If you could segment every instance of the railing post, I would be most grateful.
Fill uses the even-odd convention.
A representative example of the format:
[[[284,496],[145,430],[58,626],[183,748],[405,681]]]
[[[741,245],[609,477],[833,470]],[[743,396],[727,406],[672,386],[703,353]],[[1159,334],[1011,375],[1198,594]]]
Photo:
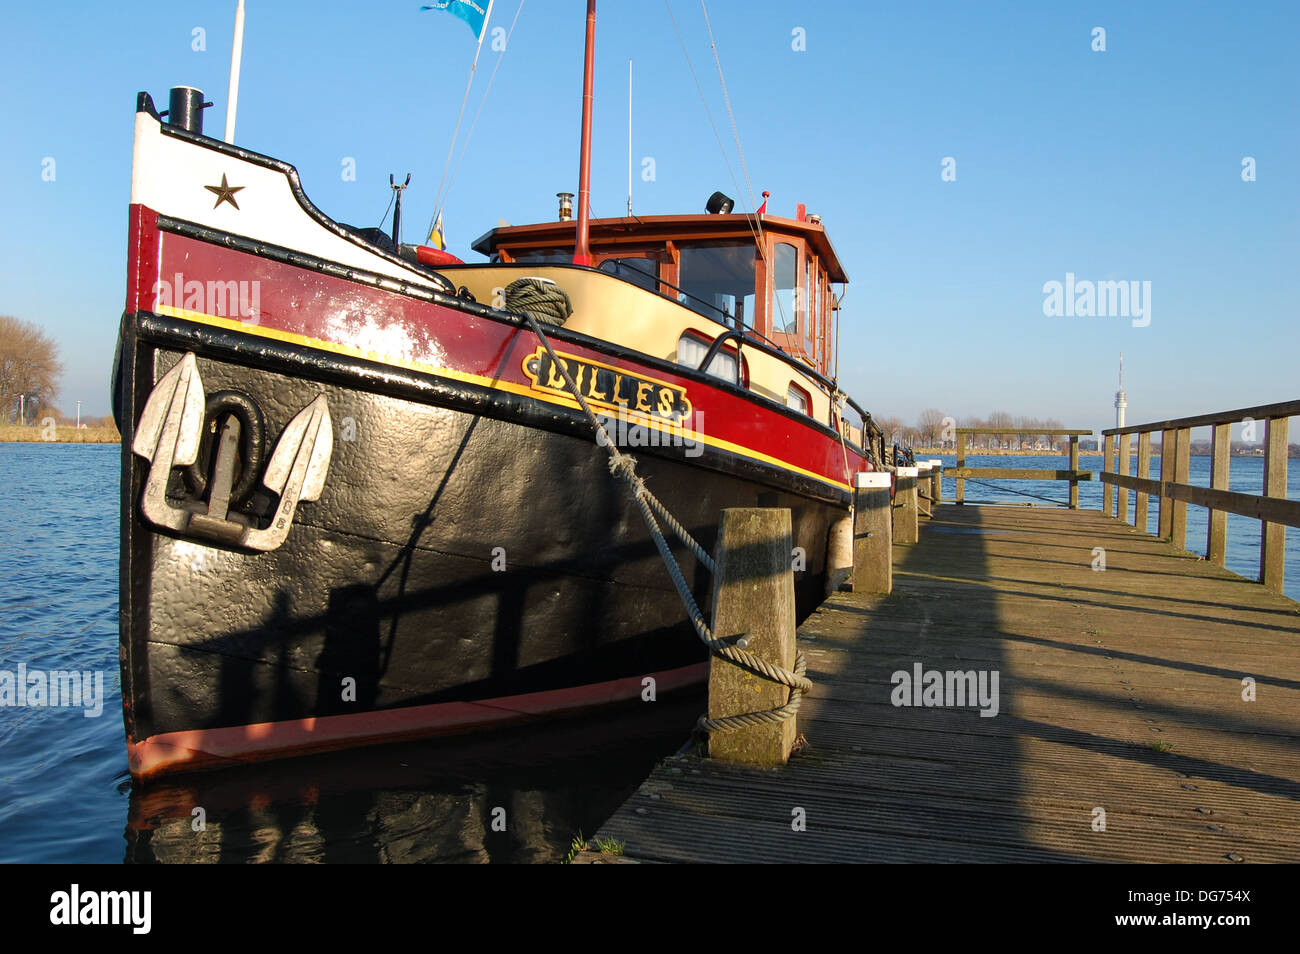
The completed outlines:
[[[1079,504],[1078,482],[1073,475],[1078,471],[1079,463],[1079,436],[1071,434],[1069,438],[1069,468],[1071,472],[1071,478],[1069,482],[1069,509],[1077,511]]]
[[[855,474],[853,549],[853,573],[849,589],[855,592],[881,593],[888,594],[892,589],[892,519],[890,493],[891,475],[886,471]]]
[[[1151,443],[1151,432],[1145,431],[1139,434],[1137,476],[1145,480],[1150,478]],[[1138,490],[1136,495],[1134,519],[1134,526],[1144,533],[1148,533],[1149,515],[1149,494]]]
[[[1285,499],[1287,495],[1288,441],[1289,417],[1269,418],[1265,426],[1265,463],[1263,492],[1265,496]],[[1285,525],[1261,521],[1261,539],[1260,582],[1275,593],[1283,593],[1285,550]]]
[[[1164,484],[1173,480],[1175,447],[1174,432],[1170,430],[1161,430],[1162,438],[1160,454],[1160,482]],[[1165,496],[1162,488],[1159,500],[1158,537],[1163,540],[1169,540],[1172,536],[1173,512],[1172,508],[1173,500]]]
[[[966,434],[960,431],[957,435],[956,462],[956,467],[959,471],[965,467],[965,450],[966,446],[965,442]],[[958,505],[964,505],[964,479],[959,476],[955,480],[955,503]]]
[[[930,459],[929,462],[931,466],[931,507],[932,511],[940,505],[942,501],[942,479],[943,463],[941,459]]]
[[[1111,469],[1113,462],[1115,438],[1111,435],[1104,435],[1103,440],[1102,480],[1106,473],[1114,473]],[[1107,515],[1111,515],[1115,488],[1111,483],[1103,482],[1103,497],[1102,512]]]
[[[792,522],[789,508],[726,508],[720,516],[717,547],[713,631],[718,639],[745,633],[748,652],[790,671],[795,661],[795,603],[792,565]],[[788,701],[789,689],[715,656],[710,660],[708,714],[712,718],[748,714],[782,706]],[[711,733],[708,745],[710,758],[761,766],[782,766],[788,759],[796,731],[794,718],[782,722]]]
[[[1119,475],[1126,476],[1130,475],[1130,468],[1131,434],[1125,434],[1119,437],[1119,457],[1117,471]],[[1129,517],[1129,490],[1125,487],[1117,487],[1117,498],[1116,517],[1127,524]]]
[[[1211,472],[1211,489],[1229,490],[1230,446],[1231,423],[1213,425]],[[1211,563],[1224,568],[1226,557],[1226,544],[1227,512],[1210,508],[1208,518],[1207,543],[1207,558]]]
[[[914,466],[896,467],[896,482],[893,507],[893,542],[900,544],[913,544],[918,542],[919,536],[918,517],[917,480],[918,468]]]
[[[1180,428],[1175,431],[1174,483],[1187,484],[1189,480],[1190,448],[1190,428]],[[1186,550],[1187,501],[1177,500],[1173,503],[1170,539],[1174,546],[1181,550]]]
[[[933,514],[929,498],[929,490],[931,483],[931,464],[927,461],[917,461],[916,467],[918,472],[917,481],[917,499],[918,515],[932,518]]]

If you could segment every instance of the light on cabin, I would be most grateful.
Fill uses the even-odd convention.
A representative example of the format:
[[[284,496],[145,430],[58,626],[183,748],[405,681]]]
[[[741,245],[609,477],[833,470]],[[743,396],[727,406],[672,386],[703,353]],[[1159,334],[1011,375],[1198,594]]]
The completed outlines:
[[[706,211],[711,214],[730,214],[734,206],[734,200],[719,191],[715,191],[709,198],[706,204]]]
[[[556,194],[557,198],[560,200],[559,209],[559,221],[567,221],[573,219],[573,202],[574,194],[570,192],[561,192]]]

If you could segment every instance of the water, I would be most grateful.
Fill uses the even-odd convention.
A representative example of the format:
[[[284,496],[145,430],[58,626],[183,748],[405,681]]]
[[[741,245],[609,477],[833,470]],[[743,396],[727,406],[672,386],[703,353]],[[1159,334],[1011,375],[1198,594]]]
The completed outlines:
[[[588,836],[643,782],[657,760],[678,750],[704,705],[702,693],[635,706],[596,718],[559,721],[469,739],[414,742],[190,776],[143,786],[132,783],[126,765],[117,656],[119,446],[0,444],[0,669],[96,671],[103,674],[103,714],[89,719],[80,708],[0,707],[0,862],[228,861],[469,861],[543,862],[563,859],[578,831]]]
[[[104,712],[94,719],[73,708],[0,708],[0,862],[243,861],[550,861],[562,859],[577,831],[590,835],[643,780],[655,762],[681,745],[703,703],[698,695],[594,719],[557,722],[471,739],[402,744],[192,776],[149,786],[134,786],[126,769],[117,656],[118,446],[0,444],[0,665],[0,669],[89,670],[104,674]],[[1229,517],[1228,567],[1253,579],[1258,573],[1259,524],[1246,518]],[[1257,493],[1263,477],[1260,459],[1232,460],[1232,489]],[[970,466],[1064,468],[1063,458],[971,457]],[[1288,534],[1288,595],[1300,598],[1300,532]],[[1059,500],[1067,496],[1064,483],[1003,482],[1003,486]],[[1189,506],[1189,546],[1204,547],[1205,510]],[[1031,498],[968,483],[968,498],[1027,501]],[[1081,506],[1100,507],[1101,485],[1080,485]],[[1192,458],[1192,482],[1208,485],[1208,458]],[[1289,496],[1295,498],[1300,467],[1292,471]],[[506,831],[492,830],[503,809]],[[943,493],[950,500],[955,490],[950,478]],[[1080,465],[1097,471],[1100,457]]]
[[[966,501],[1027,504],[1044,507],[1068,502],[1068,483],[1053,481],[987,481],[978,484],[968,479],[965,490]],[[1261,526],[1258,520],[1229,513],[1227,520],[1226,568],[1254,581],[1259,577]],[[1068,469],[1068,458],[1061,456],[968,455],[965,462],[968,467],[1043,469]],[[1260,495],[1263,485],[1263,458],[1235,457],[1230,460],[1229,490]],[[1205,557],[1207,551],[1208,509],[1188,504],[1186,549]],[[1285,594],[1300,601],[1300,531],[1288,530],[1286,542]],[[1104,485],[1096,479],[1078,485],[1080,508],[1101,509]],[[1188,483],[1209,488],[1211,482],[1210,457],[1191,456]],[[1287,499],[1300,499],[1300,462],[1289,462]],[[1101,455],[1080,455],[1080,469],[1099,474],[1103,468]],[[1148,533],[1156,533],[1159,511],[1157,499],[1151,498],[1148,508]],[[944,500],[955,498],[955,479],[944,478]],[[1157,454],[1152,457],[1150,479],[1159,479],[1161,465]],[[1129,493],[1128,520],[1132,524],[1136,504],[1135,493]],[[954,455],[942,455],[945,467],[956,467]],[[1136,455],[1130,461],[1130,473],[1136,473]]]

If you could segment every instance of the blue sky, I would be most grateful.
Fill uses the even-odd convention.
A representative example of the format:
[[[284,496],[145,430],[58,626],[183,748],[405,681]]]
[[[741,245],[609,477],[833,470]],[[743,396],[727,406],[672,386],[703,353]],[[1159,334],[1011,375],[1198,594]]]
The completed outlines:
[[[796,201],[821,214],[850,276],[841,341],[841,379],[867,408],[911,420],[928,405],[958,416],[1002,411],[1060,418],[1068,427],[1109,425],[1118,353],[1125,352],[1130,423],[1294,398],[1297,378],[1297,259],[1300,253],[1299,5],[1146,3],[785,3],[712,1],[708,6],[753,187],[772,191],[771,211],[791,215]],[[170,85],[199,85],[213,101],[206,130],[219,136],[223,127],[234,1],[71,5],[11,7],[0,43],[4,231],[0,235],[0,312],[41,323],[60,342],[67,371],[59,407],[105,414],[109,366],[122,305],[134,94],[147,89],[163,104]],[[388,173],[414,173],[405,206],[406,238],[414,241],[428,220],[474,49],[471,30],[447,13],[420,13],[418,1],[294,3],[249,0],[237,142],[297,165],[311,199],[335,219],[377,225],[388,201]],[[503,217],[515,224],[554,218],[556,191],[576,191],[584,8],[582,0],[527,0],[443,212],[451,249],[474,261],[467,245]],[[598,11],[593,197],[595,215],[619,215],[626,205],[627,60],[635,61],[634,205],[641,214],[698,211],[715,188],[748,202],[729,174],[662,1],[603,0]],[[1151,282],[1151,321],[1043,316],[1044,282],[1077,279]],[[670,0],[737,177],[739,169],[699,3]],[[485,46],[465,122],[467,127],[498,55]],[[498,0],[490,26],[509,27],[519,0]],[[1242,181],[1242,158],[1254,157],[1257,180]],[[955,159],[956,181],[941,181],[943,158]],[[356,159],[356,182],[340,176],[344,158]],[[656,161],[653,183],[638,174],[647,155]],[[1106,51],[1093,51],[1093,28],[1105,28]],[[55,159],[55,182],[41,180],[44,158]],[[193,50],[195,28],[203,28],[206,50]],[[807,49],[792,49],[800,27]]]

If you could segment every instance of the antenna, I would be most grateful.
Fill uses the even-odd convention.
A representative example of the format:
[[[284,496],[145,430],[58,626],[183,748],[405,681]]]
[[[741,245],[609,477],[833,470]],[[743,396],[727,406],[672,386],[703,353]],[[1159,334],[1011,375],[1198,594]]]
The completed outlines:
[[[399,185],[395,181],[394,176],[390,173],[390,188],[395,192],[395,204],[393,217],[392,238],[395,250],[400,251],[400,233],[402,193],[409,185],[412,175],[408,172],[403,183]]]
[[[633,172],[632,143],[632,98],[633,60],[629,58],[628,107],[628,202],[627,209],[629,218],[633,215],[632,190]]]
[[[234,138],[241,64],[245,11],[244,0],[239,0],[235,18],[230,71],[224,141],[228,144],[233,144]]]

